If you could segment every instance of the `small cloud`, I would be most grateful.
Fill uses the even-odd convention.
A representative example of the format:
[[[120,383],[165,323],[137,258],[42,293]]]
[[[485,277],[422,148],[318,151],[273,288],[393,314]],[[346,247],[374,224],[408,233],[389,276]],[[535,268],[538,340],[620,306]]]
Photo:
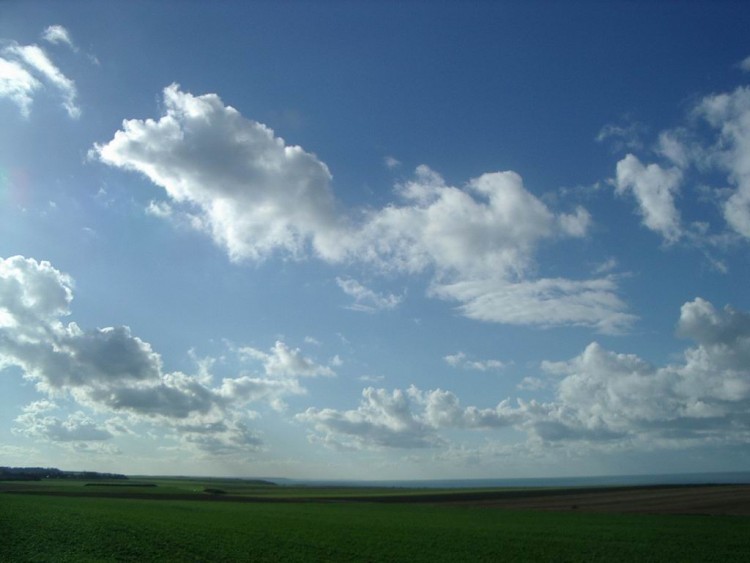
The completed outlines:
[[[739,68],[744,72],[750,72],[750,56],[749,56],[744,59],[738,64]]]
[[[91,239],[99,239],[100,237],[99,233],[94,229],[90,227],[86,226],[85,226],[81,228],[81,229],[85,236],[90,238]]]
[[[167,202],[161,201],[155,201],[151,200],[145,210],[146,214],[163,219],[167,219],[171,217],[173,213],[173,209]]]
[[[465,360],[466,356],[464,352],[459,352],[452,355],[447,355],[443,357],[444,361],[453,367],[457,367]]]
[[[404,297],[393,294],[380,294],[368,288],[352,278],[341,278],[337,277],[336,281],[340,288],[348,295],[354,299],[354,303],[346,307],[352,310],[363,312],[373,313],[377,311],[393,309],[399,305]]]
[[[675,200],[679,193],[683,175],[679,167],[664,168],[657,164],[644,165],[636,156],[629,154],[617,163],[615,186],[616,193],[620,195],[632,192],[638,204],[643,224],[651,230],[660,234],[667,244],[675,243],[684,233],[681,223],[680,214],[675,205]]]
[[[115,417],[111,418],[105,422],[105,427],[108,432],[112,435],[137,435],[129,426],[126,420],[121,417]]]
[[[603,262],[597,265],[594,269],[594,274],[597,275],[607,274],[611,272],[617,268],[618,264],[617,260],[611,256],[610,258]]]
[[[538,391],[546,388],[547,384],[544,380],[537,378],[528,376],[530,377],[524,377],[521,382],[518,383],[516,387],[519,390],[534,391]]]
[[[41,39],[55,45],[60,44],[64,44],[71,48],[74,52],[79,51],[72,41],[70,35],[65,27],[58,25],[53,25],[46,28],[41,35]]]
[[[379,383],[385,380],[385,376],[381,375],[363,375],[357,378],[360,382],[368,383]]]
[[[607,142],[611,144],[614,151],[632,150],[638,150],[643,148],[642,136],[646,131],[646,127],[640,123],[627,120],[622,124],[607,124],[602,127],[595,138],[597,142],[602,143]]]
[[[335,372],[328,366],[317,364],[311,359],[302,355],[301,350],[289,348],[283,341],[277,341],[269,353],[250,347],[243,347],[238,350],[240,357],[244,359],[258,360],[263,364],[266,375],[273,377],[301,377],[334,376]],[[335,356],[331,364],[335,367],[338,356]]]
[[[464,352],[458,352],[458,353],[444,356],[444,361],[453,367],[463,369],[482,371],[499,370],[505,368],[507,364],[498,360],[491,359],[489,360],[469,360]]]
[[[64,45],[71,49],[75,53],[80,53],[80,49],[73,41],[70,34],[66,28],[60,25],[53,25],[48,27],[42,32],[41,37],[42,40],[53,45]],[[100,61],[94,54],[83,52],[84,56],[89,60],[89,62],[97,66],[100,66]]]
[[[385,166],[389,169],[392,170],[397,168],[401,166],[401,162],[395,158],[391,156],[386,156],[384,159]]]
[[[288,409],[288,405],[285,401],[280,398],[275,398],[270,401],[270,405],[273,410],[279,413],[285,413]]]
[[[351,347],[351,341],[342,333],[336,333],[336,335],[339,339],[342,344],[348,347]]]

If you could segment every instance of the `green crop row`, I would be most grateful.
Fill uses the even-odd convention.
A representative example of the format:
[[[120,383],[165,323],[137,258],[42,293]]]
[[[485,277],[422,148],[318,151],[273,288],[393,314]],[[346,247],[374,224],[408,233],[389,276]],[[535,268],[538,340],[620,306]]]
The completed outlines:
[[[0,495],[0,561],[477,561],[744,561],[750,551],[750,519],[737,517],[663,516],[506,511],[488,508],[393,504],[347,503],[248,503],[118,499],[7,494]]]

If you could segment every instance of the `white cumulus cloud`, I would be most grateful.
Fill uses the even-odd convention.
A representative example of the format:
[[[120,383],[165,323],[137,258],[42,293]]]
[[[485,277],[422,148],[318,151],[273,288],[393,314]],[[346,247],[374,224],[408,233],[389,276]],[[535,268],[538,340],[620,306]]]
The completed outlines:
[[[584,234],[590,218],[585,210],[580,208],[570,215],[552,213],[544,203],[524,188],[521,177],[513,172],[488,173],[470,181],[466,189],[448,186],[440,175],[424,165],[418,167],[415,180],[398,187],[405,205],[391,205],[370,214],[358,234],[357,254],[386,268],[409,272],[417,272],[432,268],[442,275],[453,275],[468,278],[525,274],[532,263],[533,250],[539,241],[553,237],[579,237]]]
[[[525,187],[520,176],[511,171],[482,174],[462,187],[449,186],[438,173],[423,165],[417,168],[414,179],[397,186],[398,201],[377,210],[344,210],[333,194],[329,169],[315,155],[286,143],[265,126],[243,117],[214,94],[195,96],[173,84],[164,90],[164,114],[158,119],[127,119],[109,142],[95,145],[92,154],[105,164],[140,173],[165,190],[168,202],[151,202],[148,213],[204,231],[235,260],[261,260],[275,253],[300,258],[313,254],[329,263],[356,262],[380,271],[404,275],[425,274],[433,276],[433,295],[458,302],[464,315],[489,321],[548,326],[574,324],[609,330],[624,328],[631,320],[617,296],[614,280],[534,280],[536,248],[543,242],[585,237],[592,221],[589,212],[580,206],[567,213],[556,213]],[[380,295],[350,278],[339,277],[339,286],[356,300],[353,307],[361,310],[393,308],[400,298],[391,294]],[[511,301],[520,295],[529,306],[521,315]],[[477,302],[490,300],[490,308],[479,312]]]
[[[682,305],[677,326],[678,334],[695,342],[683,352],[683,360],[662,366],[654,366],[636,355],[613,352],[593,341],[581,354],[567,361],[541,363],[550,377],[545,380],[526,376],[517,388],[523,390],[553,390],[552,400],[544,402],[504,399],[492,407],[462,406],[454,392],[437,389],[424,391],[412,386],[406,390],[364,389],[359,407],[349,410],[311,408],[297,415],[297,420],[312,425],[311,440],[333,447],[368,448],[449,448],[444,430],[488,431],[512,427],[527,434],[527,445],[566,446],[649,450],[658,447],[691,447],[747,444],[750,439],[750,420],[747,415],[750,404],[750,314],[729,308],[717,310],[710,302],[698,298]],[[449,363],[460,365],[467,359],[460,353],[445,358]]]
[[[644,225],[650,229],[662,235],[667,242],[671,243],[677,241],[681,235],[680,215],[675,206],[674,199],[677,194],[683,175],[677,167],[665,169],[657,164],[643,165],[638,158],[629,153],[625,158],[618,162],[616,170],[616,190],[618,194],[624,194],[631,190],[638,203]]]
[[[296,420],[313,425],[314,432],[310,436],[310,440],[335,448],[419,448],[444,446],[446,442],[438,433],[439,429],[451,428],[480,429],[507,427],[519,422],[519,412],[505,400],[493,408],[462,407],[457,396],[451,392],[439,389],[423,391],[413,386],[406,390],[398,389],[391,391],[369,387],[362,390],[362,400],[356,409],[344,411],[310,408],[296,416]]]
[[[328,259],[336,256],[334,241],[338,229],[330,184],[331,176],[326,166],[313,155],[296,146],[289,146],[264,125],[244,118],[234,108],[227,106],[214,94],[196,96],[183,92],[175,83],[164,90],[165,114],[158,120],[127,120],[109,143],[95,146],[94,152],[103,163],[140,172],[163,189],[174,205],[198,214],[200,225],[235,260],[264,258],[274,252],[283,250],[298,255],[304,254],[308,244],[312,243],[314,250]]]
[[[630,154],[618,162],[614,182],[618,194],[633,193],[645,226],[661,235],[668,244],[682,240],[699,247],[722,247],[729,241],[740,237],[750,240],[750,87],[743,86],[731,91],[705,96],[694,105],[684,125],[660,132],[653,151],[665,160],[664,164],[655,163],[644,165],[636,155]],[[729,231],[720,232],[707,215],[687,225],[683,224],[676,202],[683,185],[690,187],[701,193],[700,201],[718,204]],[[707,255],[710,262],[720,270],[726,269],[720,260]],[[725,176],[727,183],[715,188],[717,172]],[[689,211],[695,213],[701,208],[693,204]]]
[[[78,411],[70,415],[64,420],[44,412],[57,406],[46,401],[39,401],[29,405],[23,409],[23,413],[15,419],[16,425],[14,432],[44,441],[59,442],[80,442],[108,440],[114,436],[105,428],[100,426],[82,412]]]
[[[53,44],[62,44],[66,45],[72,49],[77,50],[76,46],[75,46],[67,29],[60,25],[51,25],[44,30],[41,36],[43,40]]]
[[[561,438],[588,437],[594,434],[645,443],[661,440],[704,443],[744,443],[750,436],[750,424],[746,416],[750,398],[750,315],[729,308],[719,312],[708,301],[698,298],[683,305],[677,327],[678,335],[695,340],[696,346],[685,349],[683,361],[661,367],[654,366],[634,355],[614,353],[595,343],[590,344],[581,355],[568,362],[548,363],[544,367],[553,374],[564,376],[559,385],[555,415],[543,423],[554,424]]]
[[[165,371],[159,354],[146,342],[136,336],[125,326],[83,330],[73,322],[63,323],[62,319],[69,315],[73,294],[73,280],[49,263],[19,256],[0,260],[0,369],[11,366],[20,367],[26,378],[36,383],[37,389],[51,396],[71,400],[97,413],[123,415],[131,421],[169,429],[177,433],[183,443],[208,450],[211,443],[223,453],[232,445],[257,448],[260,438],[246,424],[247,413],[243,408],[250,402],[272,403],[287,395],[305,393],[296,378],[315,375],[333,375],[331,368],[315,364],[279,341],[270,354],[262,354],[266,377],[246,375],[223,379],[219,385],[212,385],[211,362],[202,362],[197,375]],[[64,419],[43,413],[52,404],[39,401],[31,405],[17,420],[21,432],[29,436],[56,441],[82,442],[110,438],[112,434],[82,413]]]
[[[313,425],[316,433],[311,435],[311,439],[332,447],[358,449],[372,447],[418,448],[435,446],[438,441],[431,426],[417,419],[412,412],[408,394],[399,388],[390,393],[386,390],[369,387],[363,390],[361,403],[357,409],[345,411],[311,408],[297,415],[296,419]]]
[[[259,360],[263,364],[266,375],[273,377],[303,377],[332,376],[336,375],[331,367],[319,364],[302,354],[301,350],[297,348],[290,348],[283,342],[277,341],[269,353],[250,347],[243,347],[238,350],[239,354],[245,358]]]
[[[716,145],[706,150],[706,157],[713,163],[728,174],[729,181],[734,185],[734,190],[723,206],[724,217],[731,228],[745,238],[750,238],[750,87],[741,87],[730,93],[718,94],[704,98],[695,111],[719,132]]]

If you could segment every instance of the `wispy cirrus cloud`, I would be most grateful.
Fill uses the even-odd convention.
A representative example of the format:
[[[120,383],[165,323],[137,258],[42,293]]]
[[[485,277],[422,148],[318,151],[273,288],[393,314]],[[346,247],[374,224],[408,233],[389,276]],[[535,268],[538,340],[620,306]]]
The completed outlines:
[[[346,294],[354,299],[354,303],[348,306],[349,309],[362,312],[373,313],[378,311],[394,309],[403,301],[403,296],[399,296],[391,293],[383,294],[377,292],[363,285],[353,278],[346,278],[336,277],[337,284]]]
[[[62,104],[71,119],[80,117],[81,111],[76,101],[77,91],[75,83],[69,78],[54,64],[45,50],[37,45],[21,45],[14,41],[9,41],[0,51],[0,97],[7,98],[17,106],[24,117],[29,117],[34,98],[43,90],[50,86],[62,99]],[[66,30],[60,26],[54,26],[44,31],[43,38],[51,42],[67,42],[72,47],[73,45]]]
[[[32,74],[24,65],[17,61],[11,59],[7,59],[0,56],[0,98],[7,98],[18,107],[21,113],[24,117],[28,117],[35,93],[42,88],[42,83],[36,78]]]
[[[635,316],[627,312],[627,305],[617,294],[616,278],[609,276],[587,280],[573,280],[561,278],[548,278],[529,281],[510,282],[495,278],[461,281],[433,285],[430,289],[431,294],[442,299],[460,302],[459,310],[466,317],[481,321],[517,325],[539,326],[544,328],[568,325],[592,327],[603,333],[616,334],[627,330],[636,320]]]

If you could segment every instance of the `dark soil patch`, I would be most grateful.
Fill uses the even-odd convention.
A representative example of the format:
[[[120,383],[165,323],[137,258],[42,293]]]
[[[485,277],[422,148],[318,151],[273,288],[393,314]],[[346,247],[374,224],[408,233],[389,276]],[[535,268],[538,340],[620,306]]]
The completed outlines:
[[[488,499],[460,503],[480,506],[527,510],[542,510],[563,511],[572,510],[592,512],[670,514],[739,515],[750,516],[750,485],[705,485],[703,486],[686,486],[606,489],[602,490],[568,490],[566,494],[552,494],[541,492],[524,496]]]
[[[83,486],[90,487],[151,487],[156,487],[157,485],[153,483],[133,483],[129,482],[127,483],[87,483]]]

